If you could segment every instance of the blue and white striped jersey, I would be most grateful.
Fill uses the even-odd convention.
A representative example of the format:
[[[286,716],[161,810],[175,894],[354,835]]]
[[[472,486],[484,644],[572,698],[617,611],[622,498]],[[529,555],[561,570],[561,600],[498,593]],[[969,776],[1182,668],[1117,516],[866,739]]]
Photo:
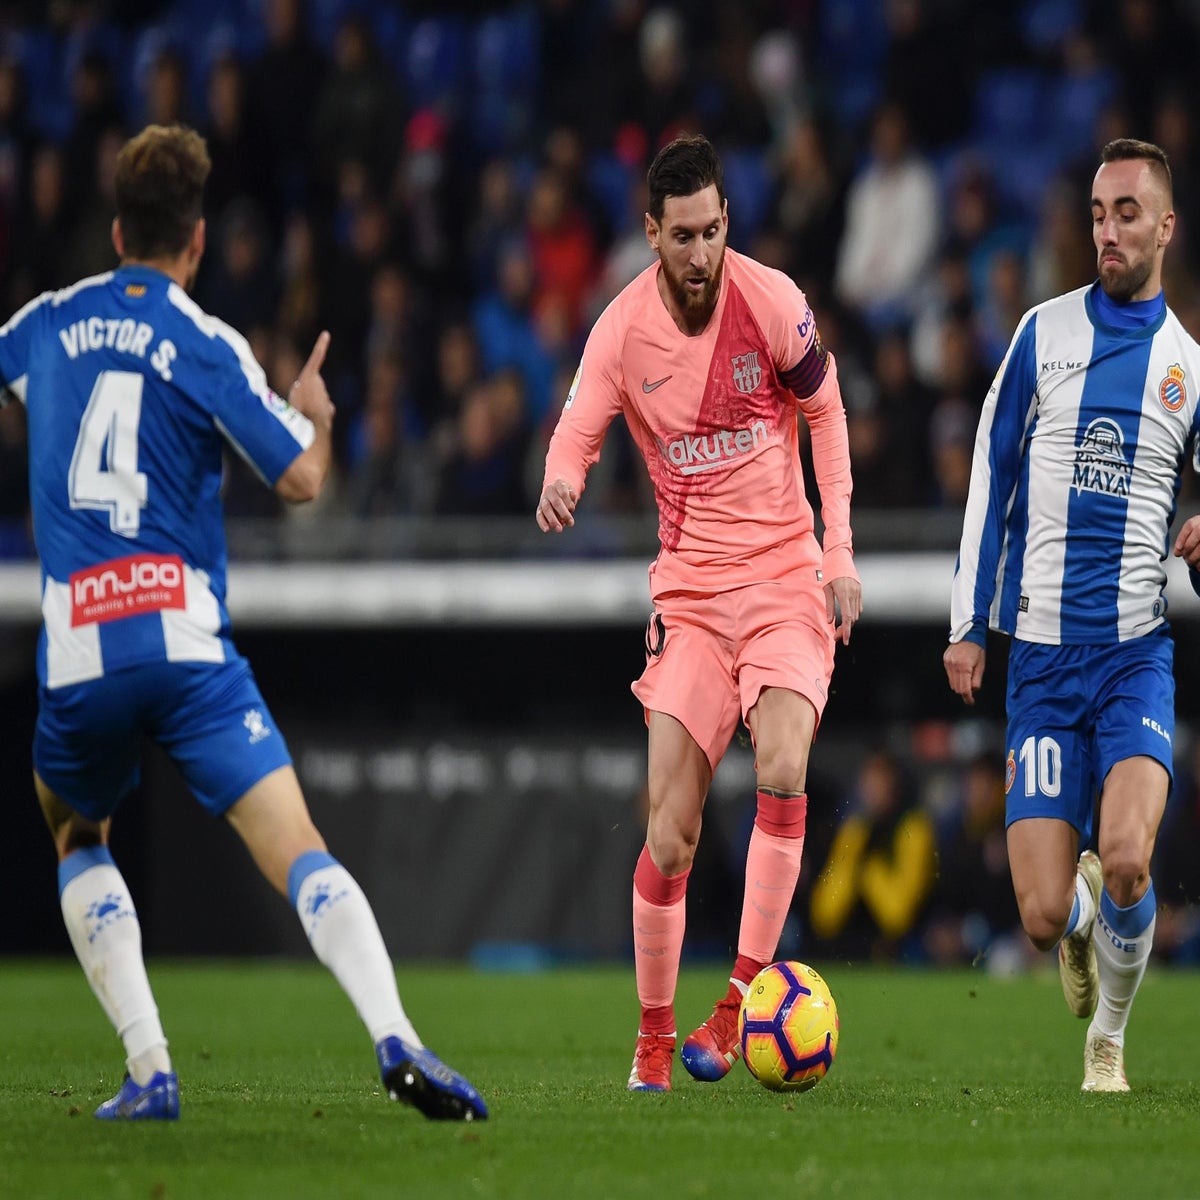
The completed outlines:
[[[223,662],[234,656],[225,602],[226,554],[220,494],[223,441],[228,441],[271,486],[314,437],[312,423],[272,392],[244,337],[200,309],[168,276],[148,267],[126,266],[30,301],[0,329],[0,390],[26,403],[34,536],[42,566],[42,630],[38,656],[39,679],[49,688],[95,679],[114,669],[153,660]]]
[[[952,592],[950,640],[984,642],[988,625],[1025,641],[1049,644],[1112,644],[1143,635],[1163,623],[1169,533],[1189,443],[1194,438],[1200,389],[1200,349],[1164,303],[1148,325],[1120,328],[1111,303],[1094,284],[1036,306],[1022,319],[984,404],[976,438],[970,488]]]

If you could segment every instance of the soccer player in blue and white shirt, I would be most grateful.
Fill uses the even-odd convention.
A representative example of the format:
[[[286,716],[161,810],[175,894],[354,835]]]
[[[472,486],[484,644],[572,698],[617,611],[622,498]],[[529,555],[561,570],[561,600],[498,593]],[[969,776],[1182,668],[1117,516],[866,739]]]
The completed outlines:
[[[226,556],[220,495],[223,445],[231,444],[285,501],[306,502],[319,492],[330,464],[333,408],[320,372],[330,337],[323,332],[285,401],[271,391],[243,336],[199,309],[187,295],[205,248],[202,191],[211,164],[203,138],[184,127],[148,127],[122,147],[117,163],[114,238],[120,268],[32,300],[0,329],[0,397],[24,402],[27,412],[34,535],[41,563],[43,625],[38,650],[39,706],[34,745],[35,788],[58,849],[60,904],[73,947],[98,998],[124,1043],[128,1075],[119,1093],[95,1111],[105,1119],[174,1119],[179,1113],[178,1083],[143,962],[139,924],[130,894],[107,846],[112,813],[139,781],[139,738],[147,734],[167,750],[203,807],[230,822],[271,884],[293,903],[316,954],[341,983],[371,1035],[386,1091],[432,1118],[472,1119],[488,1115],[477,1090],[425,1048],[400,1004],[393,968],[368,901],[352,877],[329,853],[309,814],[287,748],[247,664],[233,646],[225,603]]]
[[[987,627],[1010,635],[1006,780],[1008,845],[1014,887],[1026,933],[1042,951],[1058,945],[1063,991],[1074,1014],[1091,1020],[1085,1044],[1083,1091],[1127,1091],[1123,1047],[1129,1012],[1149,957],[1156,921],[1150,862],[1171,782],[1174,723],[1173,641],[1165,617],[1165,563],[1183,464],[1195,440],[1200,382],[1200,349],[1163,301],[1162,260],[1175,228],[1170,170],[1163,151],[1150,143],[1121,138],[1104,146],[1090,205],[1099,280],[1037,306],[1022,319],[982,409],[952,597],[950,643],[943,660],[951,688],[971,705],[983,679]],[[1200,565],[1200,517],[1186,522],[1173,547],[1194,572]],[[1089,846],[1097,790],[1100,794],[1098,857]]]

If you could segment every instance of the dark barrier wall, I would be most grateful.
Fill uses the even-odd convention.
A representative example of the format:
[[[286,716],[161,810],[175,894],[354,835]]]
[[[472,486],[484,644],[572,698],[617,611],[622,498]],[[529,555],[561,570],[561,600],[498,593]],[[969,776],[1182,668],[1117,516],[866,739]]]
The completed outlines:
[[[626,952],[632,870],[644,833],[645,726],[628,684],[642,668],[642,637],[638,630],[253,633],[239,638],[296,759],[318,826],[370,895],[390,948],[396,957],[617,956]],[[150,954],[283,953],[307,951],[294,914],[260,879],[230,829],[199,811],[162,754],[149,750],[142,787],[122,809],[114,831],[114,850],[139,904],[147,950]],[[943,629],[863,625],[842,649],[829,707],[812,759],[810,825],[815,850],[866,748],[883,743],[969,748],[1002,732],[1003,646],[994,646],[981,703],[968,715],[946,688],[941,667]],[[0,952],[66,952],[57,904],[54,859],[29,783],[29,751],[35,699],[32,632],[5,631],[4,735],[1,756],[5,818],[0,865],[8,921],[0,923]],[[689,897],[689,947],[724,951],[736,934],[741,859],[753,814],[753,753],[742,743],[733,746],[715,782]],[[1197,714],[1194,672],[1180,669],[1180,713]],[[1179,627],[1179,665],[1197,661],[1194,626]]]

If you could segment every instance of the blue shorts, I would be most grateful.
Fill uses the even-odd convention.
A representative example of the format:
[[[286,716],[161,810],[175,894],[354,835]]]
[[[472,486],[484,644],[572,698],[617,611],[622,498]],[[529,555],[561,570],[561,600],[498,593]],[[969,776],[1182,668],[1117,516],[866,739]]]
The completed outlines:
[[[34,767],[47,786],[69,806],[92,821],[107,818],[140,781],[141,735],[150,737],[168,753],[201,804],[214,815],[222,815],[254,785],[277,768],[292,764],[288,748],[263,700],[248,663],[240,657],[224,664],[159,662],[126,668],[96,680],[53,689],[41,688],[33,749]]]
[[[1006,824],[1032,817],[1049,817],[1067,821],[1079,831],[1083,846],[1091,840],[1095,799],[1113,765],[1134,756],[1147,756],[1161,763],[1173,780],[1174,697],[1173,640],[1164,626],[1149,634],[1113,646],[1040,645],[1013,639],[1010,651],[1007,697]]]

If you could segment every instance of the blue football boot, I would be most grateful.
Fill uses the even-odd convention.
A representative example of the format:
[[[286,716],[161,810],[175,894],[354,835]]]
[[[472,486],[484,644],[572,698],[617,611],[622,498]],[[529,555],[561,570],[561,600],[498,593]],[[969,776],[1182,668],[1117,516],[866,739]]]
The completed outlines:
[[[105,1120],[178,1120],[180,1109],[177,1074],[173,1072],[156,1072],[145,1086],[139,1085],[127,1074],[122,1087],[117,1095],[100,1105],[95,1111],[94,1117]]]
[[[487,1106],[475,1088],[461,1075],[446,1065],[427,1048],[415,1048],[396,1035],[381,1040],[376,1046],[382,1081],[390,1098],[414,1106],[427,1118],[470,1121],[484,1119],[488,1116]]]

